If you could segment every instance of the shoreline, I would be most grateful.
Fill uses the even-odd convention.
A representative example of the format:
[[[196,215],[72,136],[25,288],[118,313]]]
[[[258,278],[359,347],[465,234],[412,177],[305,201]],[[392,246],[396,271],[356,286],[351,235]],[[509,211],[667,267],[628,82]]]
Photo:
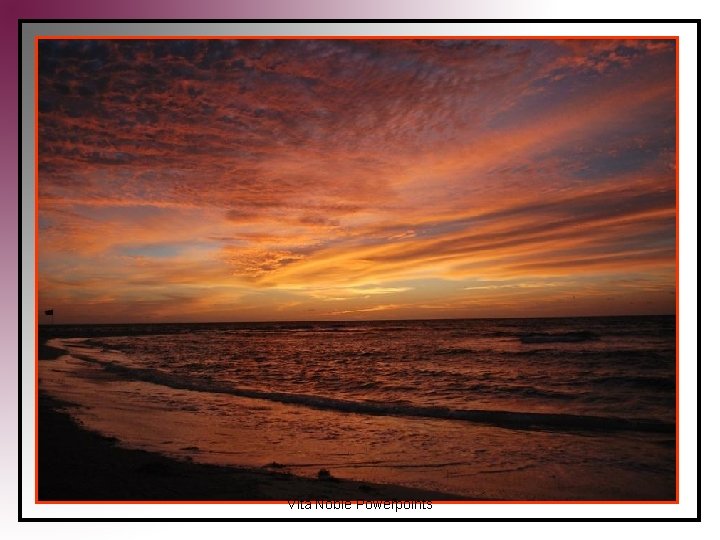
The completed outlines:
[[[389,484],[379,484],[334,478],[319,471],[320,478],[306,478],[278,471],[273,463],[264,468],[245,468],[205,464],[174,459],[158,453],[120,447],[117,440],[83,428],[62,408],[70,404],[57,400],[40,389],[38,408],[38,502],[139,502],[143,501],[202,502],[286,502],[298,500],[405,501],[450,501],[468,499],[462,496]],[[49,346],[44,338],[39,345],[39,361],[50,362],[66,352]]]
[[[148,451],[123,448],[117,445],[117,440],[84,429],[76,424],[68,414],[62,411],[63,404],[41,392],[39,397],[38,458],[38,502],[158,501],[189,502],[221,501],[226,502],[285,502],[299,500],[390,500],[419,501],[464,500],[465,497],[389,484],[378,484],[333,478],[311,479],[269,470],[212,465],[177,460]]]

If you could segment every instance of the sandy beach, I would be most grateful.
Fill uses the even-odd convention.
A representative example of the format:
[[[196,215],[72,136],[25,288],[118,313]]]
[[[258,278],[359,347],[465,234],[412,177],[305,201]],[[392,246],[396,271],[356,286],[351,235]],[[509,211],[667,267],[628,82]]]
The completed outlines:
[[[39,501],[276,501],[303,500],[411,500],[415,501],[462,500],[460,496],[390,485],[348,481],[329,477],[314,479],[300,477],[282,472],[282,467],[272,463],[263,469],[238,468],[194,463],[190,461],[180,461],[150,452],[119,447],[116,440],[81,428],[63,409],[63,403],[43,393],[41,385],[39,404],[39,434],[38,453]],[[40,342],[39,353],[41,361],[52,361],[64,352]]]

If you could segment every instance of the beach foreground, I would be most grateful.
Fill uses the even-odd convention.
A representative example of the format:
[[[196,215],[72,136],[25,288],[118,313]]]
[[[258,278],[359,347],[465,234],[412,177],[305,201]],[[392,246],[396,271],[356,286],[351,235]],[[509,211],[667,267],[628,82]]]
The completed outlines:
[[[420,501],[461,500],[458,496],[391,485],[375,484],[334,479],[310,479],[268,470],[227,467],[179,461],[150,452],[118,447],[113,439],[82,429],[66,414],[62,412],[63,403],[41,394],[39,405],[39,501],[267,501],[316,500],[404,500]]]
[[[399,486],[358,482],[329,478],[317,480],[269,470],[220,466],[181,461],[150,452],[119,447],[116,440],[81,428],[63,409],[63,402],[41,393],[38,405],[38,500],[42,502],[59,501],[267,501],[316,500],[408,500],[416,501],[461,500],[460,496]],[[56,359],[66,352],[50,346],[43,340],[39,348],[39,359],[45,361]]]

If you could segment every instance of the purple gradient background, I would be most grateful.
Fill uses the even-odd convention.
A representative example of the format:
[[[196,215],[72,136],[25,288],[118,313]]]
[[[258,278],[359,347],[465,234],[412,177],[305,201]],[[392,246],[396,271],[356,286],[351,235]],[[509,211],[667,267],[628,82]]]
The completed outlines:
[[[341,4],[332,0],[311,0],[301,3],[294,0],[279,0],[237,3],[227,0],[205,0],[200,3],[188,0],[162,0],[151,3],[146,0],[126,0],[120,3],[100,3],[94,0],[38,1],[3,0],[0,9],[0,86],[0,102],[5,126],[0,132],[0,156],[5,166],[0,171],[0,244],[10,253],[18,253],[18,152],[19,139],[16,124],[21,113],[18,104],[18,19],[146,19],[171,17],[175,19],[318,19],[375,17],[380,18],[486,18],[501,17],[495,8],[469,1],[457,3],[453,10],[446,1],[442,7],[419,6],[411,0],[399,1],[390,6],[385,0],[367,0],[362,3]],[[3,517],[16,516],[19,503],[15,490],[19,472],[17,468],[18,442],[16,436],[18,424],[18,363],[20,344],[18,340],[19,320],[15,315],[18,299],[18,264],[13,256],[1,261],[0,273],[6,286],[0,291],[0,340],[7,344],[0,368],[0,423],[6,435],[0,438],[0,471],[5,489],[0,492],[0,505]],[[26,230],[22,244],[27,251],[33,244],[31,230]],[[34,325],[34,313],[23,312],[24,325]],[[30,201],[23,201],[24,213],[33,207]],[[25,410],[24,436],[28,437],[27,414]],[[520,0],[524,7],[530,8],[530,1]],[[23,358],[23,363],[32,362],[32,358]],[[34,96],[28,95],[24,100],[32,100]]]
[[[647,6],[607,0],[601,14],[596,6],[568,1],[505,0],[501,3],[494,0],[445,0],[432,5],[411,0],[369,0],[341,3],[335,0],[254,0],[240,2],[231,0],[156,0],[125,0],[120,3],[101,3],[96,0],[0,0],[0,102],[3,124],[0,134],[0,155],[5,165],[0,171],[0,240],[7,253],[17,254],[18,194],[18,137],[17,133],[18,107],[18,19],[146,19],[153,18],[196,19],[314,19],[397,18],[429,19],[438,18],[492,19],[497,18],[586,18],[593,16],[624,18],[648,17]],[[18,265],[14,255],[0,261],[0,275],[6,285],[0,291],[0,340],[6,344],[0,367],[0,425],[4,432],[0,440],[0,472],[3,488],[0,492],[0,516],[3,522],[15,521],[17,517],[17,434],[18,319],[15,315],[18,304]],[[652,16],[658,18],[700,17],[702,9],[692,0],[685,3],[685,9],[679,9],[676,2],[662,0],[653,4]],[[23,313],[25,325],[33,324],[34,313]],[[27,230],[23,245],[29,248],[33,243]],[[24,212],[28,212],[28,201],[24,201]],[[32,358],[25,358],[22,362],[32,362]]]

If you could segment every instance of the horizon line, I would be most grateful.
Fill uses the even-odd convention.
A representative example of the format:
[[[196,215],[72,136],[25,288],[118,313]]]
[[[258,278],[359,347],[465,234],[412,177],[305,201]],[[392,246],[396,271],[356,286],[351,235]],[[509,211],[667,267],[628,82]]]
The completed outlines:
[[[209,321],[145,321],[123,322],[100,322],[46,323],[38,323],[38,327],[68,326],[77,325],[101,325],[106,326],[119,325],[169,325],[192,324],[277,324],[300,323],[364,323],[387,322],[407,322],[452,321],[489,320],[514,320],[521,319],[525,320],[540,319],[559,319],[578,318],[582,319],[601,318],[676,317],[677,313],[667,313],[665,314],[635,314],[613,315],[577,315],[555,316],[509,317],[457,317],[402,319],[357,319],[353,320],[341,319],[309,319],[287,320],[267,320]]]

